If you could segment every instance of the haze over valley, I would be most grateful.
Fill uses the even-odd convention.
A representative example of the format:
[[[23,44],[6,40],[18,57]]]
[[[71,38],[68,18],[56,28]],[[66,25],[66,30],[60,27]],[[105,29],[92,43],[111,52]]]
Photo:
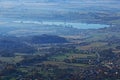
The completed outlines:
[[[0,80],[120,80],[120,4],[120,0],[0,0]]]

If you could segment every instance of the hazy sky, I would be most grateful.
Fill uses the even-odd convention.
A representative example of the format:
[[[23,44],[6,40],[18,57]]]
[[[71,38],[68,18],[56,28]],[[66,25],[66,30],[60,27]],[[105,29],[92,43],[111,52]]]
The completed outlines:
[[[120,1],[118,0],[0,0],[0,8],[4,8],[7,9],[5,8],[9,9],[7,8],[11,9],[9,8],[23,7],[23,6],[28,7],[34,7],[38,8],[39,6],[39,8],[43,7],[47,6],[45,7],[49,6],[53,6],[58,7],[62,5],[66,5],[67,8],[67,6],[71,7],[69,6],[73,7],[75,6],[79,7],[83,7],[82,6],[84,7],[85,5],[88,6],[105,6],[114,7],[118,7],[120,3]]]

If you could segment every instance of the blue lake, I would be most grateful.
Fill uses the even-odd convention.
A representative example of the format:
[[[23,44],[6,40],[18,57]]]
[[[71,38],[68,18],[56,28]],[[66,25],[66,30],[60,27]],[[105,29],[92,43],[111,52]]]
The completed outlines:
[[[65,26],[70,26],[81,29],[97,29],[107,27],[109,27],[109,25],[97,24],[92,24],[82,23],[78,23],[66,22],[67,23],[63,22],[54,22],[46,21],[42,22],[36,21],[12,21],[16,23],[20,23],[23,22],[21,23],[32,24],[37,24],[41,25],[39,24],[50,25],[65,25],[63,26],[67,25]]]
[[[80,23],[72,23],[68,22],[70,23],[58,22],[43,22],[43,24],[56,25],[65,25],[72,26],[76,28],[83,29],[97,29],[107,27],[109,27],[109,25],[98,24],[94,24]]]

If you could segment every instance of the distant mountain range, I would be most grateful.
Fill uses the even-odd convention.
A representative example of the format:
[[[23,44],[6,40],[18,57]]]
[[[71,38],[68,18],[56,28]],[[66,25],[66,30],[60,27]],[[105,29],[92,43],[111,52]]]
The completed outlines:
[[[54,17],[53,16],[53,15],[57,17],[58,15],[58,17],[62,17],[61,14],[63,14],[67,12],[69,13],[70,12],[82,12],[80,13],[85,12],[101,12],[103,11],[108,12],[106,11],[116,12],[120,11],[119,6],[120,8],[120,1],[118,0],[0,0],[0,14],[1,12],[0,17],[2,19],[7,18],[7,20],[12,19],[19,19],[23,18],[28,19],[34,19],[34,16],[37,20],[36,15],[39,19],[39,17],[40,16],[43,16],[43,18],[41,17],[40,18],[45,19],[44,18],[44,16]]]

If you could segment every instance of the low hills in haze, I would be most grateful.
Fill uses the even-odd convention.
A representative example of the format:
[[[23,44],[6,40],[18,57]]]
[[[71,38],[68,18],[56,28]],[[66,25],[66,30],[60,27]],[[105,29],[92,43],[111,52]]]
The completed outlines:
[[[31,45],[34,44],[53,44],[64,43],[68,43],[68,42],[65,38],[57,36],[51,35],[47,35],[43,34],[45,35],[34,36],[24,37],[19,37],[5,36],[1,36],[0,39],[0,55],[3,56],[13,56],[14,53],[30,53],[28,54],[32,53],[35,53],[36,51],[36,49]]]

